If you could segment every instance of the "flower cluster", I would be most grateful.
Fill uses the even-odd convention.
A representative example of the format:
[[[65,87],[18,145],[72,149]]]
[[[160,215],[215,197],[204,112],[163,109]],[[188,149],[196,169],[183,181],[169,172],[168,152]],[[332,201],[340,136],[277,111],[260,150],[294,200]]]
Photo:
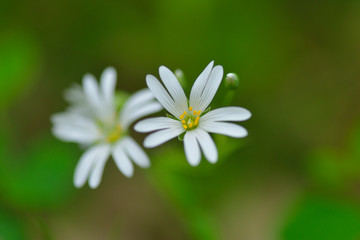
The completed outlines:
[[[183,136],[185,155],[190,165],[195,166],[201,162],[201,151],[209,162],[214,163],[218,160],[218,152],[215,144],[209,133],[215,133],[237,138],[248,136],[246,129],[232,122],[248,120],[252,114],[247,110],[240,107],[225,107],[209,111],[208,107],[215,95],[223,78],[223,66],[214,66],[213,60],[199,76],[194,83],[188,99],[176,76],[167,68],[163,66],[159,67],[160,81],[152,75],[146,75],[146,83],[149,89],[141,90],[130,97],[120,107],[115,98],[116,72],[112,67],[105,69],[98,84],[94,76],[88,74],[83,77],[83,86],[76,85],[65,92],[65,98],[70,105],[66,112],[53,115],[51,119],[53,123],[53,134],[59,139],[78,143],[86,148],[77,165],[74,176],[74,183],[77,188],[83,186],[88,178],[90,187],[95,188],[99,185],[107,158],[111,155],[121,172],[129,178],[133,175],[133,162],[139,166],[145,168],[150,166],[149,158],[142,149],[129,135],[129,128],[136,120],[159,111],[163,108],[170,113],[171,117],[155,117],[142,120],[135,124],[134,129],[139,132],[153,132],[145,138],[143,145],[147,148],[156,147],[178,136]]]

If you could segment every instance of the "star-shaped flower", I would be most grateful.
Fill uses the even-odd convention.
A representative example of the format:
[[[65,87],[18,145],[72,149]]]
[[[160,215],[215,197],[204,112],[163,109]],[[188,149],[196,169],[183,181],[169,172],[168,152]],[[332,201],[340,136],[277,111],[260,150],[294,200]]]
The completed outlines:
[[[174,118],[158,117],[142,120],[135,125],[134,129],[139,132],[149,132],[156,131],[145,138],[144,142],[144,146],[148,148],[152,148],[160,145],[167,141],[184,133],[184,147],[186,157],[190,165],[195,166],[201,162],[201,150],[209,162],[214,163],[218,160],[218,152],[215,144],[209,133],[216,133],[226,135],[231,137],[240,138],[247,136],[247,130],[241,126],[230,122],[247,120],[251,117],[251,113],[246,109],[239,107],[227,107],[216,109],[203,114],[211,102],[223,78],[223,69],[220,65],[213,67],[214,62],[212,61],[197,78],[191,90],[189,102],[179,82],[173,73],[167,68],[162,66],[158,69],[164,87],[157,78],[151,75],[146,75],[146,81],[147,85],[157,99],[163,106]]]
[[[94,76],[89,74],[85,75],[83,79],[83,87],[77,85],[70,89],[65,94],[66,100],[70,102],[70,106],[66,112],[53,115],[51,119],[53,123],[53,134],[59,139],[64,141],[75,142],[87,148],[85,152],[81,157],[76,167],[74,175],[74,184],[77,188],[83,186],[88,178],[90,187],[95,188],[100,184],[105,163],[111,154],[118,168],[125,176],[130,177],[133,175],[134,168],[130,159],[139,166],[145,168],[150,166],[150,162],[148,157],[142,149],[129,135],[128,130],[131,124],[140,118],[158,111],[163,108],[155,99],[152,93],[147,89],[141,90],[134,94],[126,101],[121,109],[116,104],[115,98],[116,72],[114,68],[109,67],[102,72],[100,86],[97,82]]]

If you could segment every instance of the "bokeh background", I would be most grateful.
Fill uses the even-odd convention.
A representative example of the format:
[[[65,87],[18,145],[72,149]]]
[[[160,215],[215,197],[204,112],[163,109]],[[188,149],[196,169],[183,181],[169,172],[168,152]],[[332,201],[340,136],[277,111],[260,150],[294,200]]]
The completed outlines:
[[[28,0],[10,1],[0,1],[0,239],[105,239],[160,240],[165,239],[224,240],[355,240],[360,238],[360,0],[304,1],[266,0],[248,1],[224,0],[192,1],[186,0],[92,1],[78,0],[32,1]],[[95,191],[86,186],[76,190],[72,183],[73,170],[83,151],[75,144],[58,141],[51,134],[50,115],[65,110],[66,104],[62,96],[63,91],[74,82],[80,83],[83,75],[90,72],[98,76],[105,67],[114,66],[118,72],[118,88],[130,93],[145,87],[145,74],[158,75],[158,67],[163,64],[173,70],[179,68],[183,70],[190,86],[203,69],[212,60],[224,67],[225,72],[236,72],[240,78],[239,88],[231,93],[222,85],[212,105],[216,107],[227,105],[224,101],[230,93],[234,95],[230,104],[247,108],[254,114],[250,120],[242,123],[249,131],[249,137],[242,139],[232,139],[221,136],[215,137],[220,157],[218,163],[212,165],[205,160],[196,168],[187,165],[181,143],[176,139],[155,149],[147,150],[153,165],[149,170],[136,169],[134,177],[129,179],[122,175],[111,160],[107,163],[101,184]],[[140,143],[145,135],[134,133],[135,137]]]

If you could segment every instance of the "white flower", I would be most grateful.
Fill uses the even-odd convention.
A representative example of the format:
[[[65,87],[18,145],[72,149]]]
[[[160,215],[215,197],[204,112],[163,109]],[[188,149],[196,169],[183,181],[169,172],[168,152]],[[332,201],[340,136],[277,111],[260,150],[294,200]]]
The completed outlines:
[[[89,74],[85,75],[83,79],[83,87],[78,85],[65,92],[65,98],[72,104],[66,112],[53,115],[51,119],[54,125],[52,130],[54,135],[63,141],[76,142],[88,148],[80,159],[75,170],[74,177],[74,184],[77,188],[83,186],[88,178],[90,187],[95,188],[100,184],[105,163],[111,154],[117,166],[125,176],[130,177],[133,175],[133,165],[130,159],[136,164],[141,167],[149,167],[150,163],[149,158],[141,148],[128,134],[129,126],[138,119],[161,110],[162,106],[156,101],[152,93],[147,89],[139,91],[131,96],[124,104],[121,110],[117,109],[115,102],[116,70],[110,67],[105,69],[101,76],[100,86],[96,81],[95,77]]]
[[[159,117],[142,120],[135,125],[134,129],[139,132],[149,132],[156,131],[145,138],[144,142],[144,146],[148,148],[155,147],[185,132],[184,139],[184,144],[185,154],[190,165],[195,166],[199,164],[201,159],[201,150],[209,162],[214,163],[218,160],[218,154],[216,146],[209,133],[216,133],[238,138],[247,136],[247,130],[237,124],[226,122],[229,121],[243,121],[251,118],[251,113],[246,109],[239,107],[227,107],[216,109],[202,115],[212,100],[221,82],[223,75],[223,70],[222,66],[215,66],[213,69],[213,60],[199,76],[196,80],[191,90],[189,102],[175,75],[167,68],[162,65],[159,69],[160,78],[165,86],[165,89],[157,78],[151,75],[146,75],[146,81],[149,88],[158,100],[168,112],[172,114],[176,119],[165,117]]]

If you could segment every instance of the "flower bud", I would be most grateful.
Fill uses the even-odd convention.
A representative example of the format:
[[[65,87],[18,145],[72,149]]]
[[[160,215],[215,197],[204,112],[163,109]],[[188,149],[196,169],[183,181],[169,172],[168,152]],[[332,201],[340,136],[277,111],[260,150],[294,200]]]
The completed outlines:
[[[187,84],[186,79],[182,70],[180,69],[176,69],[174,72],[175,75],[182,87],[185,88],[187,87]]]
[[[228,73],[225,78],[225,87],[230,89],[233,90],[237,89],[239,85],[239,78],[237,74],[233,73]]]

